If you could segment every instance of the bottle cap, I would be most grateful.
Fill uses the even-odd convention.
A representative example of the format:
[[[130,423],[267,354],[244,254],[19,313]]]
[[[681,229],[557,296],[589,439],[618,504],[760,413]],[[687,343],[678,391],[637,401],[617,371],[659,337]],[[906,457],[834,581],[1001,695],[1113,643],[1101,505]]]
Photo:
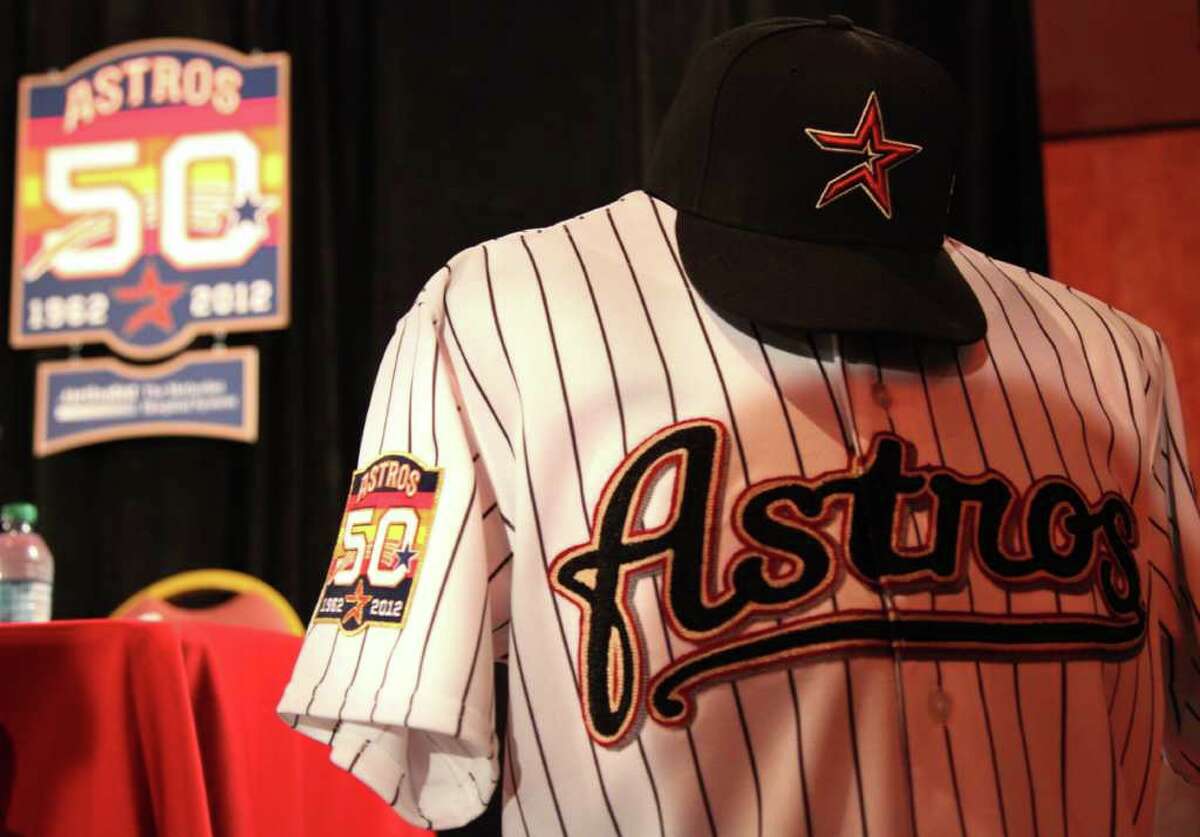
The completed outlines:
[[[26,502],[14,502],[0,506],[0,522],[9,525],[16,523],[26,523],[32,527],[37,525],[38,511],[34,504]]]

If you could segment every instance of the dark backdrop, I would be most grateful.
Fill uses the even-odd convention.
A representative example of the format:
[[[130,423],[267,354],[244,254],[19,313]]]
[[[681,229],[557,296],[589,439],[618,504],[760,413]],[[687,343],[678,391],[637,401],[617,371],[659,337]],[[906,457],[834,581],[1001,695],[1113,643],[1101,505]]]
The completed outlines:
[[[613,0],[609,2],[364,2],[360,0],[106,0],[14,0],[3,5],[0,45],[0,196],[11,195],[17,76],[67,65],[103,47],[153,36],[197,36],[241,49],[289,52],[293,61],[293,323],[287,331],[231,338],[261,347],[261,439],[256,445],[193,439],[134,440],[94,446],[35,461],[30,454],[34,362],[66,353],[0,351],[0,500],[29,498],[42,507],[43,531],[57,557],[56,617],[104,615],[125,596],[164,573],[216,565],[252,572],[278,587],[305,616],[323,578],[378,358],[395,322],[428,276],[462,247],[517,229],[541,225],[601,204],[639,185],[660,122],[693,47],[730,26],[776,14],[819,16],[836,11],[923,49],[946,64],[965,92],[969,136],[952,213],[951,234],[996,256],[1044,270],[1046,254],[1029,13],[1025,2],[866,0],[840,2],[747,0]],[[0,229],[11,229],[11,206],[0,198]],[[7,290],[0,294],[0,322],[8,323]]]

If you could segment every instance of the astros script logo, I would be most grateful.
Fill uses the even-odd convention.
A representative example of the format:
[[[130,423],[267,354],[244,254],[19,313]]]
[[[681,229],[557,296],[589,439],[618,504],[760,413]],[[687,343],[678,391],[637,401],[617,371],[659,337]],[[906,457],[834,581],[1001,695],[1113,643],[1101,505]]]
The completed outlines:
[[[918,464],[915,445],[891,433],[877,434],[868,450],[844,468],[815,477],[782,476],[749,485],[732,504],[731,525],[739,546],[722,570],[715,555],[721,476],[726,466],[727,430],[716,420],[695,419],[664,428],[638,445],[613,472],[595,508],[589,540],[559,554],[548,571],[551,586],[580,609],[579,672],[583,716],[593,739],[605,746],[621,746],[644,712],[667,727],[685,724],[694,716],[696,693],[712,684],[770,669],[847,654],[899,654],[907,658],[1122,659],[1136,653],[1144,641],[1147,617],[1134,552],[1139,538],[1129,502],[1111,491],[1092,501],[1063,477],[1043,477],[1022,491],[995,470],[967,476],[946,468]],[[871,590],[954,592],[963,588],[971,561],[994,583],[1014,596],[1032,588],[1096,594],[1097,612],[997,613],[955,610],[846,609],[799,614],[830,598],[849,574]],[[672,633],[696,646],[652,674],[632,599],[634,584],[650,571],[663,573],[661,609]],[[648,499],[658,484],[672,491],[665,521],[648,529],[643,520]],[[903,520],[919,514],[929,518],[928,531],[916,547],[902,542]]]
[[[885,217],[891,220],[893,212],[888,173],[891,168],[902,163],[922,150],[921,146],[890,139],[884,133],[883,116],[876,93],[872,91],[869,95],[855,130],[849,134],[808,128],[804,131],[821,150],[864,155],[868,158],[827,183],[815,205],[819,209],[860,187]]]

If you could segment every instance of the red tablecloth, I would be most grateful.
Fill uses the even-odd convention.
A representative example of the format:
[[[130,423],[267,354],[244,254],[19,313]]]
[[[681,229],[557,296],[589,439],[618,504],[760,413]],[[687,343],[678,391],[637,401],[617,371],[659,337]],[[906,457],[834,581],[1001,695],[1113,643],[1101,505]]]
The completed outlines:
[[[329,762],[326,748],[288,729],[273,713],[299,649],[298,638],[259,630],[197,623],[179,624],[105,620],[26,625],[0,625],[0,837],[43,837],[97,835],[184,837],[335,834],[420,835],[429,833],[408,826],[373,792]]]

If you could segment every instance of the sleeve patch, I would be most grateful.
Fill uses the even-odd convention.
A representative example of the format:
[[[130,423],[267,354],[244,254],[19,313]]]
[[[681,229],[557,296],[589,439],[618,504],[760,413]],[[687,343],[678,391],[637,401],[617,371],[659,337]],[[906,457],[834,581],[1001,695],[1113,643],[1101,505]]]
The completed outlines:
[[[369,625],[402,629],[408,614],[407,606],[423,565],[427,537],[434,518],[443,469],[428,467],[408,453],[385,453],[354,473],[333,553],[314,621],[337,623],[342,631],[353,635]]]

